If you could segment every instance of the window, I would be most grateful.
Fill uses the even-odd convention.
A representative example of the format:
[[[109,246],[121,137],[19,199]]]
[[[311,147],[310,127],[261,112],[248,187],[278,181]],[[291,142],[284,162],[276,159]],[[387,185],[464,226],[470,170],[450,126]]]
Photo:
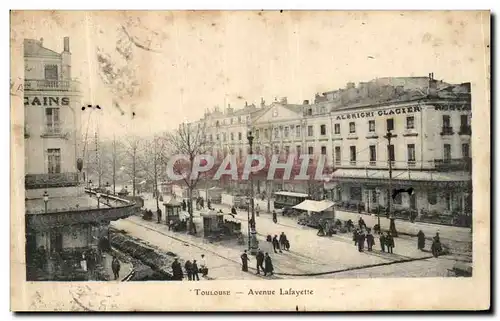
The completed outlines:
[[[386,120],[387,124],[387,131],[391,131],[394,130],[394,122],[393,118],[388,119]]]
[[[355,164],[356,162],[356,146],[350,146],[350,160],[351,164]]]
[[[60,133],[59,111],[59,108],[47,108],[45,109],[46,121],[46,132],[49,134],[56,134]]]
[[[321,149],[321,153],[322,155],[326,155],[327,154],[327,150],[326,146],[322,146]]]
[[[307,111],[307,116],[311,116],[312,114],[312,108],[308,108]]]
[[[240,140],[241,142],[242,138],[242,134],[240,131],[238,134],[238,140]]]
[[[326,112],[326,108],[324,106],[320,108],[320,113],[323,114]]]
[[[449,144],[444,144],[444,160],[446,161],[450,161],[451,159],[451,145]]]
[[[258,139],[259,139],[260,134],[260,130],[258,128],[255,132],[255,138]]]
[[[219,141],[220,139],[220,134],[216,134],[216,140]]]
[[[278,128],[274,128],[274,138],[279,138],[279,129]]]
[[[45,80],[58,80],[58,66],[56,65],[45,65],[44,69],[45,73]]]
[[[265,155],[268,156],[269,156],[270,152],[270,148],[271,147],[267,146],[265,148]]]
[[[449,192],[445,192],[445,196],[446,208],[447,210],[451,210],[451,193]]]
[[[429,204],[431,205],[435,205],[437,202],[437,191],[433,189],[434,190],[430,190],[427,194],[427,199]]]
[[[468,158],[470,157],[469,150],[469,144],[465,143],[463,144],[462,145],[462,157],[464,158]]]
[[[415,144],[409,144],[407,145],[408,159],[408,164],[411,165],[415,165],[416,156],[415,153]]]
[[[448,115],[443,115],[443,129],[447,129],[451,127],[451,123],[450,116]]]
[[[297,155],[301,155],[301,146],[299,145],[296,146],[296,151]]]
[[[369,132],[375,132],[375,120],[369,120]]]
[[[284,137],[287,138],[289,137],[289,128],[290,127],[286,126],[284,128]]]
[[[47,150],[48,160],[48,173],[51,174],[60,173],[61,171],[61,153],[60,149],[49,149]]]
[[[393,146],[392,144],[388,146],[388,160],[392,162],[396,161],[395,160],[395,155],[394,144]]]
[[[216,127],[220,127],[220,122],[218,121],[216,121]]]
[[[213,135],[211,134],[209,134],[209,141],[212,142],[213,140]]]
[[[468,125],[468,116],[466,115],[461,115],[461,127],[467,127]]]
[[[326,135],[326,125],[320,125],[320,134],[322,135]]]
[[[341,163],[341,150],[340,146],[336,146],[335,149],[335,164],[340,165]]]
[[[230,119],[230,123],[232,126],[233,122],[233,118]]]
[[[238,158],[241,158],[243,154],[243,149],[241,148],[239,148],[238,154]]]
[[[289,146],[285,146],[285,152],[286,156],[288,156],[290,152],[290,147]]]
[[[301,137],[301,129],[300,125],[296,125],[295,129],[296,133],[296,137]]]
[[[340,134],[340,124],[338,123],[334,125],[334,130],[335,134]]]
[[[361,187],[350,187],[350,199],[356,201],[361,201],[362,199]]]
[[[264,132],[265,139],[269,139],[269,130],[267,129],[265,129]]]
[[[275,154],[279,154],[280,153],[280,149],[278,145],[275,145],[274,148],[274,152]]]
[[[242,119],[241,116],[238,116],[238,122],[241,123],[242,123]]]
[[[313,136],[313,126],[308,126],[308,136]]]
[[[369,146],[370,160],[370,165],[375,165],[376,161],[376,147],[375,145],[371,145]]]
[[[314,151],[314,148],[311,146],[309,146],[308,149],[308,153],[309,155],[313,155]]]
[[[351,133],[355,133],[356,129],[355,126],[355,122],[350,122],[349,125],[349,132]]]
[[[406,128],[409,129],[414,129],[414,116],[410,116],[406,117]]]
[[[277,108],[274,108],[273,111],[273,115],[272,113],[273,117],[277,117],[278,116],[278,112]]]
[[[226,133],[223,133],[223,141],[226,141]]]
[[[231,142],[232,141],[234,140],[234,133],[230,133]]]

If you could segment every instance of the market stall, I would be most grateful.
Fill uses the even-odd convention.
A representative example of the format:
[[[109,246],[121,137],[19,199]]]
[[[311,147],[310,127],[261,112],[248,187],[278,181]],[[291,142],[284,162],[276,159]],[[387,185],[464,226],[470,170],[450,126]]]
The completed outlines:
[[[241,223],[236,221],[224,218],[224,214],[221,212],[217,212],[214,210],[208,210],[201,213],[201,217],[203,218],[203,223],[204,237],[213,241],[220,241],[218,240],[237,238],[241,236]]]
[[[335,203],[331,201],[326,200],[318,201],[310,200],[306,200],[293,207],[293,209],[299,210],[304,213],[299,217],[298,222],[299,224],[309,226],[314,228],[318,228],[321,223],[327,225],[331,225],[335,219],[335,211],[334,207]]]

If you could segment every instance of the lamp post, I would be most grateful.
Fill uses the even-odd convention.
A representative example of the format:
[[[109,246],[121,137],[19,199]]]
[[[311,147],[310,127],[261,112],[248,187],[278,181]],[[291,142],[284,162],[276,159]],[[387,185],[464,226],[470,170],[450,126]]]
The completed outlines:
[[[376,192],[377,200],[377,209],[378,209],[377,213],[378,213],[377,217],[377,221],[379,228],[380,226],[380,190],[377,189],[375,192]]]
[[[248,222],[247,226],[248,240],[248,247],[250,251],[251,249],[251,238],[250,221],[250,198],[247,198],[247,218]]]
[[[106,182],[105,188],[106,187],[107,202],[108,206],[110,203],[109,194],[110,190],[110,186],[109,182]]]
[[[100,199],[101,195],[100,192],[98,192],[96,193],[97,203],[97,207],[99,210],[100,206]]]
[[[256,255],[258,248],[258,241],[256,237],[257,232],[256,231],[255,211],[254,204],[254,195],[253,176],[250,179],[250,195],[251,217],[251,221],[252,223],[250,227],[251,240],[250,245],[250,251],[251,255]],[[249,130],[247,135],[247,139],[249,143],[249,154],[253,157],[253,151],[252,146],[254,138],[251,130]],[[249,223],[250,225],[250,220]]]
[[[90,191],[92,190],[92,180],[89,180],[88,183]]]
[[[45,207],[45,212],[46,214],[48,210],[47,207],[49,199],[49,195],[47,191],[44,191],[43,196],[44,206],[45,204],[44,209]]]
[[[388,207],[389,215],[391,218],[392,214],[392,164],[393,158],[392,160],[391,145],[391,140],[393,136],[393,135],[389,129],[385,137],[388,141],[387,149],[388,151],[388,158],[389,178],[389,188]]]

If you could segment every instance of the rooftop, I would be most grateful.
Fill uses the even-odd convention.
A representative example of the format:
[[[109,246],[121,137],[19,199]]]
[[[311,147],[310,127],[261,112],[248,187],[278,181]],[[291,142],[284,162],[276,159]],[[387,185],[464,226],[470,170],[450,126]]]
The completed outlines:
[[[43,40],[28,39],[24,39],[24,56],[27,57],[41,57],[39,56],[48,57],[52,57],[57,58],[61,57],[61,54],[47,48],[43,47]]]

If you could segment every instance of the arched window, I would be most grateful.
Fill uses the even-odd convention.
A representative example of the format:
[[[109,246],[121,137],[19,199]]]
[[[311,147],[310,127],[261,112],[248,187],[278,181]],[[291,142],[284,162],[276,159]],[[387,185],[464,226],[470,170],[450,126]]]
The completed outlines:
[[[431,189],[433,190],[428,191],[427,196],[428,203],[431,205],[435,205],[437,202],[437,191],[435,189]]]

